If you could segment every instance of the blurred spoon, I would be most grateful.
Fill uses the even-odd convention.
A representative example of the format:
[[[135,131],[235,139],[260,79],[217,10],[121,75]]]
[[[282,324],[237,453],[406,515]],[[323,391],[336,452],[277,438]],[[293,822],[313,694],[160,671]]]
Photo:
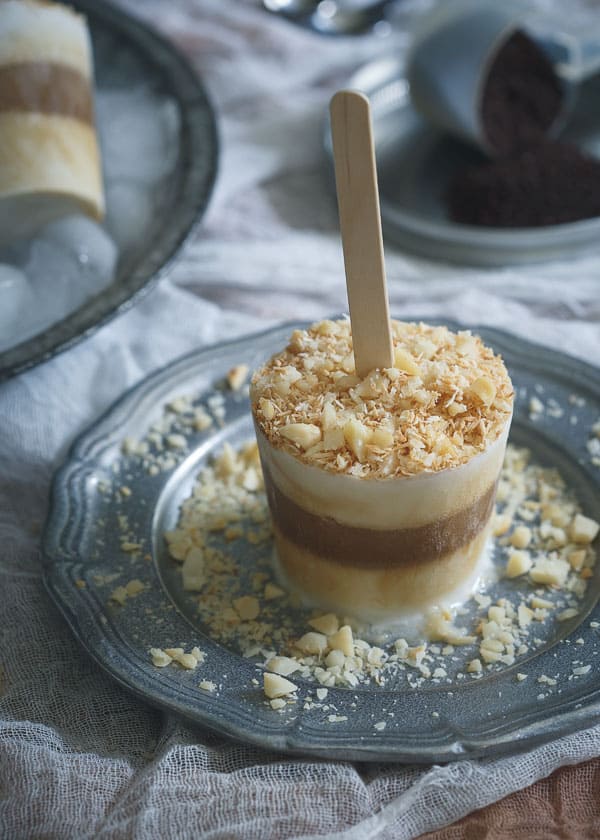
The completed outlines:
[[[263,6],[266,10],[274,14],[278,14],[292,22],[304,23],[308,20],[318,4],[318,0],[262,0]]]
[[[373,30],[380,34],[387,34],[391,26],[385,19],[387,8],[393,5],[398,0],[319,0],[268,0],[263,0],[263,7],[273,13],[279,14],[286,19],[314,30],[322,34],[332,36],[349,36],[362,34]]]
[[[386,34],[390,27],[385,20],[385,14],[388,7],[392,5],[395,0],[321,0],[311,17],[310,24],[315,30],[328,35],[358,35],[373,29],[379,30],[379,34]]]

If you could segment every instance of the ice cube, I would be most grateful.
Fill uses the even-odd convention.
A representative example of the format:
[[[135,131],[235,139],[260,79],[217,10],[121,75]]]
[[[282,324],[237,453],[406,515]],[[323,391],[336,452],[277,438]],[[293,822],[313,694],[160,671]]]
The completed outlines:
[[[80,288],[78,282],[80,270],[76,256],[56,243],[40,238],[32,241],[25,267],[35,298],[36,317],[35,325],[39,330],[63,318],[80,305],[87,295],[86,290]]]
[[[80,216],[73,216],[62,219],[47,226],[42,232],[42,238],[56,244],[75,258],[81,268],[80,279],[90,294],[97,293],[113,279],[118,256],[117,247],[106,231],[99,225],[86,217]]]
[[[137,50],[123,48],[123,38],[116,29],[103,28],[99,27],[93,27],[91,32],[93,44],[95,65],[96,88],[123,87],[125,83],[132,86],[144,83],[148,75],[148,67],[143,58]]]
[[[105,224],[109,232],[118,244],[121,251],[130,251],[141,245],[149,239],[148,235],[151,230],[153,219],[154,202],[151,190],[131,182],[121,182],[108,183],[106,190],[107,215],[105,220]]]
[[[6,264],[0,264],[0,350],[4,350],[15,344],[21,339],[23,325],[31,311],[33,306],[33,295],[26,275],[16,267]]]
[[[175,101],[155,93],[146,87],[99,91],[96,98],[97,123],[102,151],[104,174],[107,181],[124,178],[150,183],[156,183],[171,173],[174,168],[179,147],[178,136],[180,123],[179,110]]]

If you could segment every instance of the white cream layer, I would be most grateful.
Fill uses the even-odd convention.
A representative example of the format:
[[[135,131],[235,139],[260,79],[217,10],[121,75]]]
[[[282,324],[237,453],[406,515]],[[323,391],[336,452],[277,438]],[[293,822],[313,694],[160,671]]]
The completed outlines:
[[[308,465],[283,450],[273,447],[257,427],[257,437],[261,460],[279,490],[291,500],[309,512],[355,527],[387,529],[415,528],[459,512],[473,505],[496,481],[502,466],[510,424],[510,418],[503,433],[489,448],[461,466],[416,476],[380,479],[368,479],[333,473],[312,465]]]
[[[19,64],[27,62],[48,62],[66,65],[80,71],[87,78],[91,78],[92,73],[91,50],[90,40],[85,19],[64,5],[29,2],[25,0],[3,0],[0,4],[0,65]]]

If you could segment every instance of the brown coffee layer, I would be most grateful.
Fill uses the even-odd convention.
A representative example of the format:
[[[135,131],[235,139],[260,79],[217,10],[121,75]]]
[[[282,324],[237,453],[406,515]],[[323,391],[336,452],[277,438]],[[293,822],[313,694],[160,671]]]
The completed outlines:
[[[81,73],[66,65],[48,62],[23,62],[25,63],[0,66],[0,112],[16,111],[58,115],[77,119],[93,126],[93,104],[89,80]]]
[[[470,543],[485,526],[492,512],[496,493],[495,482],[472,504],[453,514],[418,527],[392,530],[353,527],[307,511],[282,493],[265,469],[264,478],[272,517],[278,529],[288,540],[316,555],[346,566],[376,569],[413,566],[435,561]]]

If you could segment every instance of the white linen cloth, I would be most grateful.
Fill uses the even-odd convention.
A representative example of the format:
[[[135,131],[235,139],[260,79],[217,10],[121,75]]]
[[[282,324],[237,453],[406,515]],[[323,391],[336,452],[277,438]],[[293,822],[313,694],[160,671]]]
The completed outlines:
[[[168,33],[195,62],[219,112],[222,152],[219,179],[203,226],[166,279],[137,306],[58,358],[0,386],[0,837],[5,838],[361,838],[413,838],[533,783],[558,767],[600,755],[600,725],[516,757],[425,767],[324,761],[270,754],[197,729],[151,708],[121,689],[83,653],[42,586],[39,541],[52,474],[65,457],[71,441],[129,386],[184,352],[290,318],[317,318],[346,309],[345,292],[335,202],[324,180],[321,147],[323,113],[330,95],[360,63],[388,48],[402,49],[406,40],[401,33],[386,41],[371,37],[331,41],[263,13],[257,3],[228,0],[121,0],[129,11],[139,14]],[[450,267],[410,258],[387,246],[387,263],[392,311],[397,315],[451,316],[467,322],[493,324],[594,362],[600,349],[599,256],[548,265],[488,271]]]

